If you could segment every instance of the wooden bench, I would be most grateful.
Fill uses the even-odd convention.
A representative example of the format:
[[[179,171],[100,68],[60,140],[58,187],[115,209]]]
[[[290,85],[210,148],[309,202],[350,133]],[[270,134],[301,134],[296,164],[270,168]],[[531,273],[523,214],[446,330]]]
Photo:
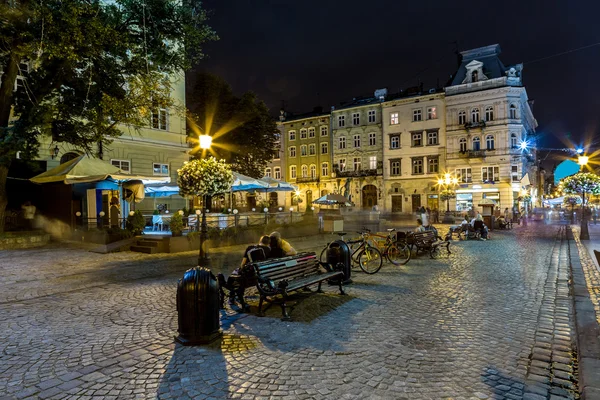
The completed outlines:
[[[416,253],[423,252],[429,252],[431,258],[436,258],[440,252],[440,247],[446,247],[448,254],[452,254],[449,248],[451,242],[447,240],[442,240],[442,238],[436,235],[435,231],[425,231],[423,232],[413,232],[407,235],[407,243],[410,247],[411,251],[416,247]]]
[[[298,255],[252,263],[256,275],[257,283],[257,288],[260,294],[259,308],[258,313],[260,317],[264,315],[262,310],[263,302],[274,303],[277,295],[281,295],[280,305],[282,310],[282,320],[290,320],[286,307],[286,301],[290,292],[305,288],[318,283],[318,288],[317,292],[322,292],[321,287],[323,281],[338,278],[336,282],[339,287],[340,294],[345,295],[342,285],[343,277],[343,273],[342,269],[334,271],[330,265],[319,261],[315,253],[300,253]]]

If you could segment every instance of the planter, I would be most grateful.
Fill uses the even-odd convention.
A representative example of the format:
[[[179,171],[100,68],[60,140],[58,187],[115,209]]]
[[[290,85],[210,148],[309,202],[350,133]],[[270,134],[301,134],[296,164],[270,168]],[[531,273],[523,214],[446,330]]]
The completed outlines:
[[[116,242],[123,239],[122,235],[116,234],[109,234],[103,231],[87,231],[82,233],[81,238],[82,241],[90,243],[105,244]],[[79,238],[81,234],[77,233],[77,238]]]
[[[50,234],[42,233],[36,234],[29,232],[23,234],[13,233],[3,235],[0,239],[0,250],[23,249],[39,247],[47,244],[50,238]]]

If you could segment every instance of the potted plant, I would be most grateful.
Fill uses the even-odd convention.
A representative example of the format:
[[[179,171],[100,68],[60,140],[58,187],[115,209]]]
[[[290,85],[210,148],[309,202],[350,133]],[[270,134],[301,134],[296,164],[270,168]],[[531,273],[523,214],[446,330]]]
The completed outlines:
[[[183,228],[183,223],[182,212],[176,212],[172,215],[170,223],[170,227],[172,234],[173,238],[174,237],[182,236]]]
[[[133,215],[130,215],[127,219],[127,229],[133,233],[133,235],[138,235],[142,234],[146,224],[146,221],[142,214],[140,210],[136,210]]]

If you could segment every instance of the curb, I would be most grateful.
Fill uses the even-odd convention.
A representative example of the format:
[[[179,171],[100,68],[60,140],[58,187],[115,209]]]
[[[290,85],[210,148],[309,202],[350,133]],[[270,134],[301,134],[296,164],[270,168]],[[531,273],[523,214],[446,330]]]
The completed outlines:
[[[595,270],[595,265],[584,247],[582,255],[582,245],[572,229],[567,229],[567,237],[569,245],[569,255],[571,274],[571,289],[575,318],[577,350],[579,369],[579,387],[582,400],[600,400],[600,329],[593,300],[588,289],[588,282],[589,278],[584,270],[584,264],[591,264]],[[576,246],[570,246],[573,241]]]

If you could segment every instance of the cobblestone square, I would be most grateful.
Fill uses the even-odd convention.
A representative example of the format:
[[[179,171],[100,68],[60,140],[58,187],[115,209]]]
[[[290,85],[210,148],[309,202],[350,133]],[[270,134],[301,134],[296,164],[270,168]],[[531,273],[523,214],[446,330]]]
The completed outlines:
[[[116,399],[139,398],[182,399],[188,398],[371,399],[547,399],[574,398],[577,387],[572,309],[569,294],[568,247],[563,228],[555,226],[529,226],[507,231],[495,231],[491,241],[453,241],[451,256],[433,260],[422,256],[399,268],[387,263],[377,275],[366,275],[354,270],[353,283],[346,289],[352,299],[306,323],[225,311],[222,315],[223,341],[208,346],[184,347],[173,342],[178,329],[175,302],[176,282],[194,262],[197,254],[171,255],[141,255],[130,253],[101,255],[74,248],[48,248],[26,251],[5,251],[0,256],[0,398],[97,398]],[[214,254],[216,270],[231,271],[238,264],[241,252],[237,248]],[[303,240],[301,250],[320,251],[319,239]],[[325,291],[335,293],[334,286]]]

